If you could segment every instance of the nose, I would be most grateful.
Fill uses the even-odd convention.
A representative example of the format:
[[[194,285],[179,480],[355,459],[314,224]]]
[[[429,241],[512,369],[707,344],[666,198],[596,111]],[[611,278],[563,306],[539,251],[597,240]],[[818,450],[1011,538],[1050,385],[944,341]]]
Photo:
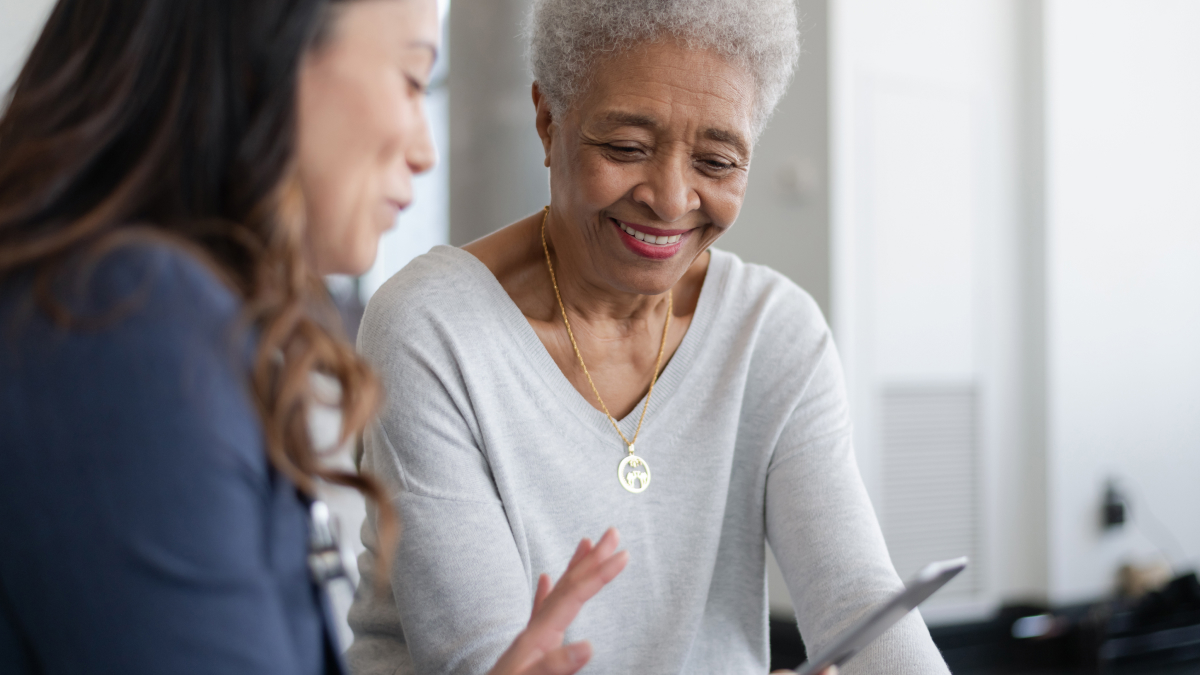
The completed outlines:
[[[700,196],[691,183],[690,162],[685,158],[672,158],[668,160],[653,163],[648,174],[633,190],[631,195],[632,199],[649,207],[661,221],[670,223],[678,221],[689,213],[699,209],[701,205]]]
[[[434,144],[424,105],[417,105],[418,112],[413,117],[414,125],[408,146],[405,153],[405,160],[412,174],[421,174],[427,172],[437,163],[437,151]]]

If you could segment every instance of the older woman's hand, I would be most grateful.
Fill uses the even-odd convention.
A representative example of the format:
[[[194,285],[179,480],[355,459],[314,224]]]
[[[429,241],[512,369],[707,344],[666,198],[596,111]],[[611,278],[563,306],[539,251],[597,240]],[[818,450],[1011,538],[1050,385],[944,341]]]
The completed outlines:
[[[585,641],[562,646],[565,631],[585,603],[624,569],[629,557],[627,551],[615,552],[619,542],[619,536],[615,528],[610,528],[594,546],[587,538],[581,541],[565,573],[552,588],[549,576],[543,573],[539,578],[531,619],[526,629],[519,635],[490,672],[490,675],[570,675],[581,669],[592,656],[591,645]]]

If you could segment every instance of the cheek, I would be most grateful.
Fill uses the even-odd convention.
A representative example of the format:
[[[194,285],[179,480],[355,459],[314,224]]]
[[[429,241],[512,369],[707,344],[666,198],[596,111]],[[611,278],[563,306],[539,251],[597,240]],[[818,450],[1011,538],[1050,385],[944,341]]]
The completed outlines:
[[[325,81],[306,92],[302,90],[302,103],[298,126],[297,168],[303,186],[311,229],[319,231],[340,227],[346,219],[354,184],[361,170],[357,167],[366,151],[366,145],[360,129],[356,129],[352,121],[357,115],[359,106],[344,95],[343,87],[329,86],[336,83]]]
[[[380,234],[391,224],[386,205],[389,192],[404,192],[391,184],[402,180],[402,145],[404,126],[412,115],[383,82],[372,85],[347,79],[322,82],[301,92],[301,112],[298,122],[297,154],[298,170],[305,197],[309,227],[308,238],[314,259],[323,272],[360,273],[372,264]]]
[[[715,184],[701,196],[704,207],[710,218],[724,230],[731,226],[737,218],[744,200],[747,186],[747,176],[743,174]]]
[[[577,198],[581,205],[594,208],[602,208],[610,206],[629,193],[643,178],[633,165],[623,165],[609,161],[595,154],[583,153],[571,165],[575,167],[574,173],[566,184],[572,186],[577,192]]]

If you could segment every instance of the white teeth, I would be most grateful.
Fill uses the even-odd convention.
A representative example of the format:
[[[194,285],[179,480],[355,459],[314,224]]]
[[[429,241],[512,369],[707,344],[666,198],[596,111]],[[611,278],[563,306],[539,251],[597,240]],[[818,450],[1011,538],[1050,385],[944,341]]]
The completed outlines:
[[[648,235],[627,226],[619,221],[617,221],[622,230],[631,236],[641,241],[656,245],[664,245],[676,243],[681,239],[682,235],[662,236]]]

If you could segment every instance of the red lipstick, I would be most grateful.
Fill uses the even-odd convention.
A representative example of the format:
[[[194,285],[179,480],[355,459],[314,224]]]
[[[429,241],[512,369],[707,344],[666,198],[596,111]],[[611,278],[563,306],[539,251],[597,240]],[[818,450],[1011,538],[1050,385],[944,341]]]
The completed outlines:
[[[611,218],[610,222],[614,225],[623,243],[633,252],[643,257],[658,260],[664,260],[673,257],[682,247],[683,242],[692,231],[687,229],[673,230],[665,230]],[[657,242],[667,240],[662,243]]]

